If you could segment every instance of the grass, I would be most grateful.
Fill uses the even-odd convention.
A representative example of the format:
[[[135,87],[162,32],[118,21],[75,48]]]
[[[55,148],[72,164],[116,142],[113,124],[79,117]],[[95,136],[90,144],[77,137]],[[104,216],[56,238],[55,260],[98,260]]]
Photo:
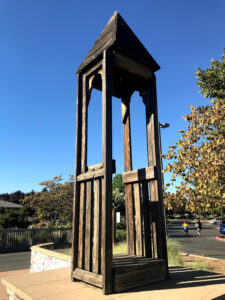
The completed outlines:
[[[168,239],[167,242],[168,258],[168,262],[170,266],[181,266],[191,268],[197,270],[216,272],[225,274],[225,262],[221,263],[220,261],[207,261],[207,260],[195,257],[188,256],[182,257],[180,253],[180,244],[172,239]],[[126,242],[124,242],[114,245],[113,250],[113,255],[124,254],[128,253],[127,252],[127,247]],[[72,256],[71,255],[72,251],[71,247],[70,249],[59,249],[55,250],[68,255]]]

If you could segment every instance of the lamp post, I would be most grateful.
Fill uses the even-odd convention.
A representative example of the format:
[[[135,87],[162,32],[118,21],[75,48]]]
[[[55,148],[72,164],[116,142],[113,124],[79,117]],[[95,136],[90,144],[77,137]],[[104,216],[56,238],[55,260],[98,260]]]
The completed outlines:
[[[170,124],[168,123],[160,123],[159,121],[159,140],[160,152],[160,156],[161,172],[161,179],[163,187],[164,187],[164,176],[162,171],[163,169],[162,155],[161,138],[161,133],[160,129],[163,128],[165,129],[166,128],[170,127]],[[165,208],[163,205],[164,209],[164,213],[165,225],[166,234],[168,237],[168,232],[166,217],[166,213]]]

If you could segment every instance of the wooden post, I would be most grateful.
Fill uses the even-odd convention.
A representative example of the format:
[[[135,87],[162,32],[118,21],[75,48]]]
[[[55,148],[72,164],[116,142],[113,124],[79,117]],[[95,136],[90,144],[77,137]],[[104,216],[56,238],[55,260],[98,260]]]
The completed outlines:
[[[103,259],[102,263],[103,277],[103,285],[104,293],[108,294],[112,293],[112,78],[112,54],[110,49],[103,52],[103,61],[102,84],[102,95],[103,131],[103,154],[104,176],[103,201],[102,205],[103,237]]]
[[[121,103],[122,109],[123,134],[124,157],[124,168],[125,172],[127,171],[131,171],[132,169],[132,155],[131,140],[130,117],[130,96],[123,98]],[[136,251],[135,239],[134,218],[134,201],[133,197],[132,184],[126,184],[125,187],[125,194],[126,216],[126,222],[127,244],[127,248],[128,254],[133,255],[135,255]]]
[[[80,189],[80,185],[81,184],[77,183],[76,177],[80,174],[81,170],[81,139],[82,117],[81,119],[82,111],[82,75],[79,73],[77,76],[77,93],[76,116],[76,139],[75,168],[74,189],[73,212],[73,217],[72,240],[72,247],[73,251],[72,256],[72,272],[71,276],[73,281],[73,270],[77,267],[78,253],[78,238],[79,230],[78,232],[79,222],[79,205]]]
[[[161,176],[160,148],[159,141],[159,137],[157,105],[156,84],[156,79],[154,74],[151,82],[151,86],[149,88],[146,92],[141,94],[144,103],[146,108],[146,117],[147,137],[148,159],[148,166],[157,166],[157,179],[150,181],[151,206],[152,212],[152,224],[154,252],[155,258],[164,258],[167,262],[167,250],[166,243],[165,224],[163,208],[163,200]]]

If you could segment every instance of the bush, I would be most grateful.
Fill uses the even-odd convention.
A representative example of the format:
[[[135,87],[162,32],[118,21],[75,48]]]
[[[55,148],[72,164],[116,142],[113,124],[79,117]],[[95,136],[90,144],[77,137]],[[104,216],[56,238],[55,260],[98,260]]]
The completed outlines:
[[[120,243],[126,241],[126,230],[120,229],[118,231],[117,229],[116,238],[116,243]]]
[[[180,247],[179,243],[176,242],[171,239],[168,239],[167,242],[168,260],[168,264],[171,265],[182,266],[184,264],[180,253]]]

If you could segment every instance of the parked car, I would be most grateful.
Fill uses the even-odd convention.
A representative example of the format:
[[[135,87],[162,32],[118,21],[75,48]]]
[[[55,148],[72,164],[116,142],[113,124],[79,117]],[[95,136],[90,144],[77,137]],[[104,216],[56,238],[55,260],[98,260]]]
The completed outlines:
[[[209,222],[209,224],[220,224],[221,221],[224,221],[224,219],[220,218],[213,218],[215,219],[211,219]]]
[[[225,220],[222,220],[220,223],[220,233],[225,235]]]

